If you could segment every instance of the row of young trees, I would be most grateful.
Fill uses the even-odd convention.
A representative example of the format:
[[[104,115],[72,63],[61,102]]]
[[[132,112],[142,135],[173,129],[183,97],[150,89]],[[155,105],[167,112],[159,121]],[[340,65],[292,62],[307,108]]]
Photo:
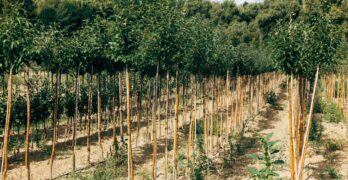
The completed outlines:
[[[152,103],[153,109],[159,106],[159,95],[160,77],[167,76],[176,76],[177,92],[179,87],[181,77],[188,77],[191,73],[198,78],[207,77],[211,75],[223,75],[228,70],[234,70],[233,75],[240,74],[257,74],[270,70],[269,66],[255,55],[251,56],[242,48],[233,50],[232,43],[224,38],[226,34],[221,30],[215,28],[211,22],[199,16],[188,17],[187,3],[183,1],[129,1],[79,2],[66,1],[61,3],[52,2],[52,6],[66,6],[66,11],[76,7],[83,17],[73,23],[64,21],[56,23],[49,18],[56,18],[49,5],[43,8],[36,17],[29,16],[30,12],[25,4],[19,3],[12,3],[5,1],[3,8],[5,12],[1,17],[1,68],[8,74],[7,93],[3,92],[3,96],[7,95],[6,116],[4,120],[4,160],[2,176],[5,180],[8,168],[8,158],[9,138],[12,120],[16,119],[21,126],[26,121],[25,140],[25,165],[27,169],[27,177],[30,178],[29,149],[30,121],[45,122],[50,115],[52,119],[52,147],[50,160],[51,174],[52,178],[57,139],[57,126],[61,117],[64,104],[67,117],[71,120],[72,132],[72,142],[73,172],[75,169],[76,133],[79,117],[87,116],[87,136],[88,162],[90,155],[90,147],[91,123],[93,119],[92,109],[97,113],[98,141],[103,159],[103,147],[102,142],[103,120],[102,113],[106,102],[112,102],[108,109],[112,114],[112,120],[115,144],[117,143],[116,132],[116,103],[120,111],[120,133],[122,142],[125,133],[123,129],[123,83],[126,83],[127,136],[129,176],[133,180],[131,124],[132,92],[129,77],[130,70],[142,83],[145,78],[154,78]],[[24,91],[19,87],[20,91],[26,93],[26,108],[26,119],[22,119],[23,113],[12,111],[13,91],[13,75],[24,72],[26,87]],[[41,87],[31,87],[41,83],[32,82],[30,72],[37,67],[43,72],[51,75],[51,81],[45,74],[47,82]],[[102,99],[102,79],[107,77],[113,82],[106,85],[113,99]],[[65,90],[61,88],[62,76],[74,75],[74,89],[67,85]],[[141,96],[142,92],[133,87],[132,91],[137,91],[139,99],[137,103],[138,115],[138,130],[140,122]],[[81,78],[88,74],[88,87],[81,91]],[[115,81],[117,73],[119,77],[119,90],[117,93]],[[156,138],[153,138],[154,150],[154,162],[156,159]],[[176,122],[178,123],[178,95],[177,93],[176,112]],[[153,120],[153,136],[156,137],[156,121]],[[178,139],[177,134],[174,138],[174,147],[178,148]],[[94,76],[96,76],[96,87],[92,85]],[[95,101],[93,95],[95,91],[97,96]],[[15,104],[21,104],[17,98]],[[125,70],[125,79],[122,78]],[[176,126],[176,135],[179,126]],[[153,113],[153,119],[157,114]],[[92,108],[93,104],[97,106]]]
[[[269,51],[274,51],[277,67],[293,77],[298,78],[298,98],[293,109],[297,114],[289,114],[290,122],[290,132],[295,131],[296,141],[295,150],[291,150],[291,167],[292,180],[301,174],[302,170],[307,134],[309,128],[311,113],[306,113],[311,87],[307,84],[313,84],[316,69],[331,69],[332,64],[337,62],[336,53],[344,34],[339,27],[345,22],[332,15],[332,7],[344,7],[343,2],[329,3],[315,2],[301,6],[298,2],[289,2],[294,11],[287,7],[287,3],[266,2],[262,5],[246,5],[240,8],[228,1],[221,4],[216,4],[205,1],[146,0],[142,1],[127,0],[125,1],[51,1],[16,3],[5,1],[1,3],[2,11],[0,25],[0,58],[1,70],[8,76],[7,92],[3,91],[2,98],[8,102],[2,105],[2,124],[4,124],[4,161],[2,178],[5,179],[8,166],[8,141],[13,121],[26,126],[25,151],[25,164],[30,179],[29,148],[30,122],[46,122],[51,116],[52,136],[52,147],[50,160],[51,174],[52,178],[59,122],[64,112],[70,121],[72,132],[73,171],[76,166],[75,146],[77,135],[78,124],[84,116],[86,121],[88,159],[90,163],[91,132],[95,113],[97,118],[98,144],[103,158],[103,113],[109,112],[116,147],[120,145],[118,141],[127,144],[129,179],[134,179],[132,152],[132,107],[136,107],[137,134],[135,138],[138,143],[140,123],[143,111],[142,105],[146,104],[145,119],[149,127],[149,107],[151,103],[153,154],[152,178],[156,178],[155,170],[157,134],[161,134],[161,128],[156,129],[156,122],[160,121],[161,89],[167,87],[167,101],[170,97],[170,78],[174,78],[175,84],[174,162],[174,177],[177,177],[178,151],[179,103],[185,104],[185,98],[179,101],[179,91],[182,86],[185,97],[187,84],[201,82],[214,85],[215,81],[203,79],[218,77],[226,77],[226,89],[233,85],[229,79],[237,78],[234,89],[243,88],[242,82],[260,82],[260,77],[255,78],[249,77],[274,70]],[[25,89],[20,86],[13,106],[13,75],[22,73],[25,78]],[[281,13],[267,14],[271,8],[285,6]],[[45,81],[34,81],[34,74],[45,76]],[[74,76],[74,85],[69,85],[67,78]],[[126,114],[127,132],[123,129]],[[117,139],[117,123],[121,140]],[[230,107],[232,102],[219,105]],[[238,29],[239,25],[246,29],[242,32]],[[24,113],[20,111],[24,106],[28,110]],[[195,123],[190,123],[190,129],[195,128]],[[239,107],[243,107],[243,101],[238,101]],[[241,100],[244,94],[236,94]],[[169,103],[165,109],[168,116]],[[166,85],[161,84],[166,76]],[[193,95],[198,88],[191,89]],[[225,90],[227,97],[230,90]],[[126,135],[128,142],[123,142]],[[294,91],[290,87],[289,94]],[[292,139],[289,147],[293,147]],[[216,93],[212,88],[210,93]],[[206,151],[208,146],[205,140]],[[237,107],[236,112],[240,113]]]

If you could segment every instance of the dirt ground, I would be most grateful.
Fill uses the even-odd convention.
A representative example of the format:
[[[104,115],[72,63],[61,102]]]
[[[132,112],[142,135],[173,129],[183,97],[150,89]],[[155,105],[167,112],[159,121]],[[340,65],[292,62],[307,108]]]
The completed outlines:
[[[264,134],[273,133],[272,140],[278,140],[277,147],[280,149],[279,156],[286,163],[275,170],[280,174],[280,179],[290,179],[289,166],[289,149],[288,118],[288,106],[287,95],[285,91],[278,89],[277,92],[282,110],[275,110],[267,105],[263,106],[255,117],[249,120],[246,126],[243,142],[246,148],[244,154],[238,157],[235,162],[229,164],[210,172],[204,176],[207,179],[228,179],[232,180],[251,179],[246,169],[249,166],[260,166],[255,161],[247,157],[247,154],[254,153],[259,151],[256,141],[255,133]],[[342,179],[348,179],[348,155],[347,138],[348,134],[346,122],[335,124],[323,122],[323,141],[332,140],[338,140],[344,142],[343,148],[335,153],[331,160],[326,157],[323,145],[317,147],[311,143],[308,152],[307,158],[305,162],[304,179],[324,179],[320,173],[327,165],[329,160],[337,168]],[[148,174],[151,172],[152,146],[151,142],[145,139],[146,129],[146,124],[142,121],[138,143],[139,144],[135,144],[136,128],[132,128],[133,132],[132,135],[135,172],[136,179],[142,179],[144,174]],[[31,179],[38,180],[49,179],[49,156],[41,156],[33,152],[31,155]],[[65,179],[61,175],[71,172],[72,168],[72,162],[71,151],[62,151],[65,153],[58,153],[54,162],[54,177],[61,177],[58,179]],[[164,148],[165,138],[164,133],[165,129],[165,118],[163,117],[158,131],[157,170],[156,169],[157,179],[164,179]],[[77,144],[76,156],[76,168],[80,169],[90,167],[87,161],[87,148],[85,145],[85,140],[84,133],[80,133]],[[179,119],[180,123],[179,142],[179,153],[185,154],[187,141],[186,132],[183,127],[187,127],[187,120],[183,123],[183,114],[180,112]],[[8,175],[8,179],[25,179],[25,170],[23,165],[14,164],[10,168]],[[95,164],[102,161],[99,147],[97,143],[97,136],[95,133],[92,138],[91,153],[91,163]],[[104,158],[109,152],[112,145],[112,130],[111,129],[103,133],[103,138]],[[215,152],[208,155],[216,164],[222,164],[226,147],[221,145],[222,148],[216,147]],[[203,111],[202,102],[198,99],[197,114],[198,119],[203,116]],[[171,139],[174,115],[171,111],[169,130],[169,139]],[[67,143],[72,143],[69,139],[61,138],[58,146],[62,147]],[[173,151],[169,151],[168,158],[171,163],[173,156]],[[181,179],[187,179],[189,176],[182,176]],[[152,129],[150,120],[149,132]],[[207,107],[213,102],[210,100]],[[127,179],[125,177],[120,179]]]

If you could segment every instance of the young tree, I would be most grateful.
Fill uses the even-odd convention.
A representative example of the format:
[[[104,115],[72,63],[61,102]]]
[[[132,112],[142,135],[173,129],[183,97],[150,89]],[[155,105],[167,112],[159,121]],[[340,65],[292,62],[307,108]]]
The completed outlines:
[[[6,120],[4,134],[4,145],[3,149],[4,153],[4,164],[2,172],[2,179],[6,178],[8,167],[8,145],[10,126],[11,115],[12,105],[12,87],[13,73],[16,73],[23,64],[27,59],[30,53],[30,38],[32,34],[33,28],[31,23],[24,17],[20,13],[20,8],[22,7],[15,3],[10,9],[9,13],[4,16],[0,17],[0,27],[1,25],[0,31],[1,49],[0,56],[4,59],[3,66],[7,69],[9,73],[7,99],[7,105]],[[27,169],[29,175],[29,166],[28,164]]]
[[[297,159],[297,170],[291,169],[293,179],[298,179],[302,176],[302,172],[308,141],[308,135],[311,124],[313,105],[319,70],[319,66],[323,73],[332,68],[338,62],[337,53],[337,49],[340,45],[341,36],[338,26],[325,18],[318,10],[313,9],[312,13],[306,14],[303,17],[293,21],[287,22],[282,22],[275,31],[272,40],[273,46],[275,50],[275,57],[278,68],[290,75],[294,74],[294,77],[298,78],[298,91],[300,95],[295,108],[300,110],[295,115],[295,126],[293,129],[298,129],[296,125],[300,126],[299,131],[295,132],[296,142],[296,153],[295,157],[290,157]],[[306,81],[308,80],[313,84],[313,89],[310,110],[308,115],[306,109],[307,95]],[[291,163],[295,163],[293,159],[290,159]],[[295,165],[291,164],[290,167],[295,167]]]

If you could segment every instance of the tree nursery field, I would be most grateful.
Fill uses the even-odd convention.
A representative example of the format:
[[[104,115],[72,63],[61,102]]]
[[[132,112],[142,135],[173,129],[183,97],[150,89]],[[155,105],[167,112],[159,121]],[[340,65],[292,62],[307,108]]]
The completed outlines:
[[[315,179],[348,179],[348,0],[265,0],[254,3],[237,4],[232,0],[219,1],[201,0],[0,0],[0,141],[1,179],[18,180],[22,179],[43,180],[49,179],[94,180],[126,179],[131,180],[161,179],[166,180],[203,180],[228,179],[232,180]]]

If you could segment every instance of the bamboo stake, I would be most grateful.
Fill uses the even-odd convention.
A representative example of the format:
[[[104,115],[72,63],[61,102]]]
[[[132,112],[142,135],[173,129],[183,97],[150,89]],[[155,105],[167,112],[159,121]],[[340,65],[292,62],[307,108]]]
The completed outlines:
[[[291,72],[290,81],[290,82],[288,86],[288,96],[289,102],[288,100],[289,110],[289,139],[290,157],[290,165],[291,179],[294,180],[295,176],[295,168],[294,157],[293,140],[293,122],[292,111],[293,113],[292,106],[292,102],[293,80],[293,75]]]
[[[119,116],[120,126],[121,142],[124,142],[123,134],[124,136],[123,127],[124,127],[123,124],[123,116],[122,118],[123,114],[122,101],[123,90],[122,77],[121,77],[122,75],[120,71],[119,76]]]
[[[174,136],[174,159],[173,164],[174,162],[173,172],[173,176],[174,180],[176,180],[178,175],[178,121],[179,121],[178,117],[179,95],[179,71],[177,66],[176,73],[176,89],[175,106],[175,119]]]
[[[27,172],[27,179],[30,180],[30,169],[29,152],[29,140],[30,122],[31,113],[30,100],[30,84],[29,79],[30,81],[29,71],[29,67],[27,67],[26,76],[27,77],[26,84],[27,89],[26,93],[27,99],[27,122],[26,129],[25,146],[25,165]]]
[[[57,118],[58,104],[59,88],[58,89],[59,83],[59,77],[60,69],[59,67],[56,73],[56,77],[55,92],[56,92],[55,95],[54,103],[53,114],[53,133],[52,148],[50,160],[50,179],[52,179],[53,175],[53,166],[55,153],[56,137],[56,124]],[[6,156],[5,157],[6,159]]]
[[[132,149],[131,132],[131,103],[130,90],[130,86],[128,69],[128,65],[126,65],[126,80],[127,98],[127,120],[128,126],[127,124],[128,138],[128,180],[134,180],[133,168],[132,153]]]
[[[169,127],[168,126],[169,110],[169,73],[167,70],[166,81],[166,121],[165,138],[165,168],[164,166],[165,172],[165,180],[169,179],[168,178],[168,131]]]
[[[75,171],[75,167],[76,167],[75,163],[76,159],[75,154],[76,134],[76,124],[78,120],[78,108],[79,90],[79,80],[80,64],[79,64],[76,70],[75,85],[75,110],[73,126],[73,132],[72,149],[72,160],[73,172]]]
[[[98,126],[98,142],[101,152],[101,160],[105,159],[104,158],[103,148],[102,143],[102,117],[101,100],[101,96],[100,92],[101,88],[101,75],[99,71],[98,74],[98,84],[97,93],[98,99],[97,97],[97,102],[98,110],[97,108],[98,114],[97,112]]]
[[[89,164],[91,163],[90,158],[90,153],[91,149],[90,148],[90,137],[91,131],[92,111],[91,112],[92,104],[92,91],[93,75],[93,66],[92,64],[91,68],[89,84],[88,101],[88,118],[87,135],[87,154],[88,152],[87,160]]]

